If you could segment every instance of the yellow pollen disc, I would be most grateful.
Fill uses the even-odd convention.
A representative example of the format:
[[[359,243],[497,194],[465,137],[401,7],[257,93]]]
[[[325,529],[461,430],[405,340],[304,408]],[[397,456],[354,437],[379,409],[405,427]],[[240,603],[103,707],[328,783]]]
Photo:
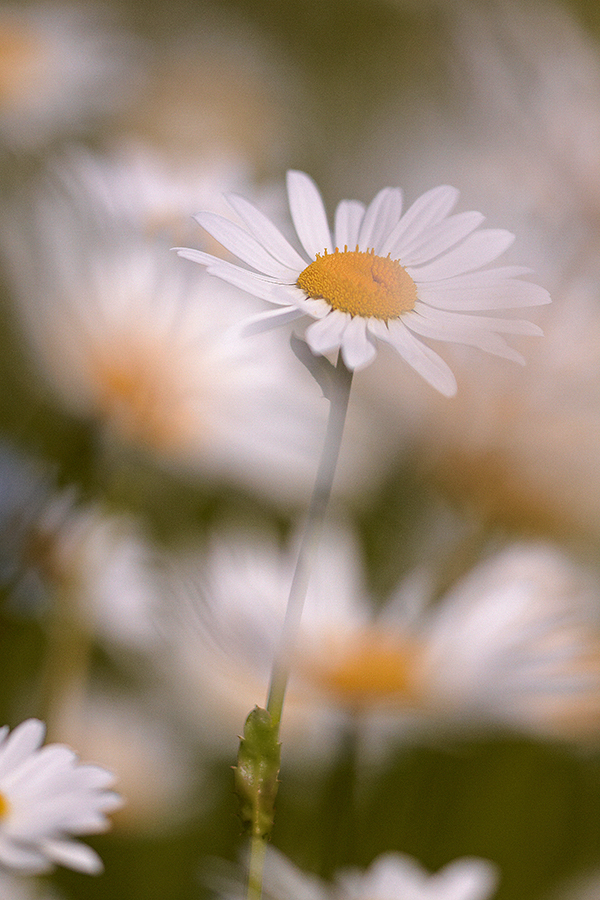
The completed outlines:
[[[2,792],[0,792],[0,820],[6,817],[10,811],[10,804],[8,800]]]
[[[319,687],[337,696],[343,702],[355,708],[371,704],[408,705],[414,694],[415,661],[418,649],[401,636],[392,636],[377,629],[343,638],[331,637],[321,649],[319,656],[302,660],[299,666],[303,676]]]
[[[171,366],[159,347],[130,340],[124,343],[116,339],[110,353],[94,356],[91,361],[91,378],[96,387],[97,413],[125,442],[142,445],[160,452],[175,453],[186,448],[192,429],[190,402],[182,394]]]
[[[398,260],[376,256],[373,251],[340,251],[336,248],[334,254],[319,255],[298,277],[297,284],[309,297],[323,299],[335,309],[353,316],[372,317],[386,321],[397,318],[403,313],[413,309],[417,299],[416,285]]]

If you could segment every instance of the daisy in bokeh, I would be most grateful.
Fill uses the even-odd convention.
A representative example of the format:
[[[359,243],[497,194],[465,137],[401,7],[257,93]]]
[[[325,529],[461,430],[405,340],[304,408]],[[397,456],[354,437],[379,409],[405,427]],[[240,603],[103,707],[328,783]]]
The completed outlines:
[[[6,867],[29,873],[49,872],[56,863],[92,875],[102,871],[102,863],[96,852],[82,843],[72,840],[71,836],[105,831],[109,825],[106,815],[121,806],[121,798],[110,789],[114,780],[113,774],[98,766],[80,764],[74,752],[64,745],[52,744],[42,747],[45,731],[43,723],[35,719],[28,719],[10,733],[8,727],[0,728],[0,862]]]
[[[327,884],[314,875],[300,870],[280,852],[269,846],[265,867],[263,889],[268,900],[488,900],[495,891],[498,880],[497,868],[487,860],[471,857],[454,860],[434,874],[428,872],[413,858],[401,853],[388,853],[380,856],[363,872],[354,869],[338,872],[334,884]],[[213,879],[219,896],[235,900],[242,897],[242,889],[232,878]]]
[[[416,576],[406,581],[377,614],[364,586],[357,548],[347,535],[327,535],[313,570],[291,669],[282,734],[288,756],[327,754],[351,720],[359,727],[364,747],[376,753],[397,741],[413,740],[415,735],[504,728],[575,741],[600,739],[600,629],[597,615],[598,577],[578,566],[554,548],[543,545],[516,545],[481,563],[438,602],[430,606],[431,593]],[[168,652],[163,668],[184,713],[196,722],[212,722],[200,735],[218,750],[234,748],[233,730],[264,691],[277,644],[295,555],[257,537],[231,535],[214,541],[205,559],[193,558],[173,572],[172,591],[180,595],[169,600],[169,621],[165,624]]]
[[[29,5],[0,6],[0,144],[14,150],[37,150],[64,133],[71,134],[80,132],[86,125],[118,107],[131,92],[136,80],[139,62],[137,46],[127,36],[113,29],[107,29],[102,15],[71,6]]]
[[[303,172],[289,171],[287,179],[290,213],[305,255],[300,254],[262,212],[239,195],[229,195],[228,202],[248,229],[207,211],[195,216],[200,225],[251,270],[198,250],[179,249],[179,254],[206,266],[209,273],[277,306],[247,323],[246,331],[263,330],[307,316],[316,320],[306,329],[306,340],[314,354],[326,354],[339,348],[345,364],[351,371],[365,367],[375,358],[377,338],[389,344],[440,393],[450,396],[456,392],[456,380],[446,363],[416,336],[466,344],[522,363],[524,358],[506,343],[501,333],[540,335],[540,329],[530,322],[473,314],[492,310],[530,306],[550,302],[547,291],[518,277],[529,271],[519,266],[482,269],[508,249],[514,238],[507,230],[479,229],[484,217],[476,211],[449,215],[458,200],[458,190],[445,185],[426,192],[402,215],[402,192],[389,187],[379,192],[368,207],[357,201],[341,201],[336,210],[334,236],[330,230],[321,196],[313,180]]]
[[[0,246],[25,334],[48,386],[72,415],[97,423],[108,445],[141,449],[163,464],[222,483],[232,482],[273,498],[303,497],[314,473],[314,462],[321,440],[323,411],[309,376],[273,336],[265,335],[260,354],[244,340],[231,334],[231,326],[248,312],[248,300],[232,288],[208,278],[202,283],[165,248],[95,206],[82,184],[78,204],[52,185],[33,198],[33,213],[27,217],[19,207],[1,231]]]
[[[354,400],[373,410],[370,426],[388,439],[394,433],[397,458],[409,466],[417,459],[418,475],[484,525],[552,535],[562,541],[598,539],[600,532],[600,453],[600,320],[598,315],[600,190],[600,46],[591,31],[583,27],[572,8],[550,2],[543,5],[507,1],[502,3],[456,5],[449,17],[448,58],[453,77],[448,95],[457,107],[456,115],[427,113],[422,122],[440,122],[435,134],[415,133],[401,165],[426,183],[442,168],[448,178],[461,184],[464,198],[518,234],[522,253],[551,293],[554,303],[538,311],[545,339],[530,343],[525,371],[490,356],[481,359],[476,378],[470,377],[474,359],[466,347],[448,347],[446,357],[462,388],[451,405],[416,379],[397,379],[395,361],[386,357],[353,384]],[[369,143],[362,158],[390,159],[389,150],[406,131],[406,120],[390,112],[376,147]],[[384,173],[387,181],[399,178],[400,164],[394,160]]]

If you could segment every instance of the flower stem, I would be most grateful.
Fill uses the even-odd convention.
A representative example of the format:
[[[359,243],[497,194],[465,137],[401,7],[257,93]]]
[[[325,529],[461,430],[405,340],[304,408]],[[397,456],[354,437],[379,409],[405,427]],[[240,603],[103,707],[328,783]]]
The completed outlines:
[[[270,724],[270,745],[277,746],[281,719],[294,649],[309,581],[310,571],[320,539],[325,513],[330,497],[344,429],[353,373],[346,367],[340,354],[327,391],[330,407],[325,440],[290,590],[287,607],[278,649],[273,665],[266,709]],[[258,830],[252,833],[248,874],[248,887],[247,900],[261,900],[267,836]],[[275,774],[279,772],[278,763]]]
[[[330,409],[325,440],[293,578],[277,655],[274,660],[267,703],[267,709],[271,716],[274,727],[278,733],[289,676],[294,646],[298,632],[309,580],[311,566],[320,540],[323,522],[331,491],[339,454],[346,416],[353,373],[345,366],[340,352],[330,392]]]
[[[250,857],[248,875],[248,885],[247,900],[261,900],[262,892],[262,885],[264,864],[266,852],[266,842],[264,838],[259,836],[253,835],[251,841]]]

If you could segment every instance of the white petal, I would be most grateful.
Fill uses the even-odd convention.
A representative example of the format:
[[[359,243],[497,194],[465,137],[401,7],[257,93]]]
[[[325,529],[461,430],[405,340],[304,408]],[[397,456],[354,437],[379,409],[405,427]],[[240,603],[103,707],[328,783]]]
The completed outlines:
[[[471,315],[458,312],[439,311],[417,301],[415,305],[414,312],[425,318],[438,323],[451,325],[464,326],[468,328],[498,332],[534,336],[542,336],[544,331],[536,324],[527,320],[500,318],[496,317]]]
[[[435,261],[419,267],[405,266],[408,272],[416,283],[445,279],[469,272],[477,268],[485,266],[504,252],[514,242],[514,235],[507,231],[499,229],[484,229],[471,234],[464,242]]]
[[[272,256],[284,265],[295,270],[299,273],[305,269],[307,264],[271,221],[271,220],[246,199],[236,194],[227,194],[226,198],[230,205],[245,223],[253,235]]]
[[[416,265],[426,262],[443,253],[463,239],[477,228],[484,221],[484,216],[477,212],[467,212],[449,217],[431,228],[403,248],[401,260],[402,265]]]
[[[0,779],[4,778],[7,774],[24,760],[34,751],[38,749],[43,741],[45,733],[45,724],[36,719],[29,719],[22,723],[13,730],[0,747]]]
[[[465,858],[457,860],[446,866],[429,880],[429,885],[433,888],[435,882],[436,894],[444,900],[488,900],[497,886],[498,878],[496,867],[486,860]]]
[[[457,387],[455,377],[445,362],[430,348],[418,341],[398,319],[387,326],[382,320],[369,319],[368,327],[372,334],[392,345],[408,364],[412,367],[429,383],[441,393],[449,397],[456,393]]]
[[[346,246],[350,250],[354,250],[358,243],[358,236],[360,229],[361,223],[365,213],[365,206],[358,201],[344,200],[339,203],[336,210],[335,221],[335,244],[342,252]]]
[[[350,321],[343,332],[341,350],[344,362],[349,370],[359,370],[370,364],[376,355],[376,346],[367,333],[367,319],[356,315]]]
[[[302,172],[292,170],[287,173],[287,184],[290,210],[295,229],[302,244],[311,259],[315,259],[318,253],[322,255],[324,251],[333,252],[333,248],[325,208],[319,191],[315,183],[309,176]]]
[[[528,267],[513,265],[515,266],[504,266],[496,267],[477,272],[466,273],[453,277],[451,282],[447,281],[448,285],[464,287],[475,287],[485,283],[492,283],[504,279],[510,279],[526,275],[532,274],[532,270]]]
[[[363,251],[374,249],[377,255],[387,237],[397,224],[400,218],[402,209],[402,194],[401,189],[385,188],[377,194],[366,210],[361,226],[358,239],[359,248]]]
[[[431,319],[427,319],[413,311],[402,316],[405,326],[420,335],[437,340],[474,346],[494,355],[509,359],[520,364],[524,365],[525,361],[522,355],[512,348],[498,334],[469,326],[468,322],[460,323],[437,322]]]
[[[306,341],[313,352],[320,355],[327,353],[339,347],[342,341],[342,337],[345,330],[349,323],[351,318],[349,314],[334,310],[326,316],[308,327],[305,336]]]
[[[256,297],[281,305],[290,305],[289,293],[286,289],[288,285],[281,285],[276,282],[267,281],[259,275],[234,265],[219,261],[207,268],[207,273],[216,277]]]
[[[41,874],[48,871],[52,868],[50,863],[46,857],[34,847],[20,846],[0,835],[0,864],[9,869],[14,869],[27,874]]]
[[[501,280],[496,283],[488,283],[473,287],[463,287],[455,284],[455,278],[444,282],[428,282],[419,286],[418,295],[423,302],[438,309],[468,311],[502,309],[512,309],[546,304],[551,301],[549,293],[539,285],[518,280]]]
[[[246,337],[265,332],[295,320],[303,316],[305,312],[294,307],[283,307],[275,310],[268,310],[247,319],[238,326],[232,329],[232,333],[237,336]]]
[[[416,200],[404,215],[385,241],[379,255],[386,255],[390,253],[393,258],[399,258],[401,249],[405,243],[413,240],[427,228],[438,223],[447,216],[457,201],[459,194],[458,190],[445,184],[428,191]]]
[[[66,867],[89,874],[100,874],[103,870],[103,863],[97,853],[87,845],[76,841],[60,840],[48,840],[43,842],[42,849],[52,861]]]
[[[225,218],[210,212],[202,212],[194,217],[201,226],[229,251],[256,270],[268,275],[291,283],[297,279],[298,272],[283,265],[274,259],[255,238],[239,226]]]

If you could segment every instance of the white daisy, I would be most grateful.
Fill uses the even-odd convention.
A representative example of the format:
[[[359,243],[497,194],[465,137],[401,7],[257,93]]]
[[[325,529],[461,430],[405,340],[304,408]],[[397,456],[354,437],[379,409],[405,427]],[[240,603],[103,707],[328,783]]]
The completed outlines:
[[[434,874],[430,874],[414,859],[399,853],[389,853],[377,858],[365,872],[353,871],[339,874],[337,896],[346,900],[439,900],[487,900],[495,890],[498,878],[495,866],[485,860],[474,858],[456,859]]]
[[[600,630],[597,616],[598,578],[549,545],[515,545],[481,564],[429,609],[432,591],[417,576],[408,579],[378,612],[363,585],[359,550],[347,534],[327,534],[313,570],[295,653],[281,732],[288,754],[327,754],[350,719],[359,727],[365,749],[377,754],[399,741],[414,740],[415,735],[505,728],[569,740],[595,741],[600,719]],[[193,558],[174,573],[174,596],[168,602],[166,675],[186,714],[203,723],[201,738],[219,748],[234,752],[234,731],[254,704],[263,703],[272,662],[277,646],[296,554],[248,534],[217,538],[204,559]]]
[[[72,6],[28,5],[14,5],[0,6],[0,144],[14,150],[36,150],[63,133],[81,132],[83,126],[121,105],[138,79],[138,54],[135,43],[123,34],[106,26],[104,15]]]
[[[268,900],[488,900],[495,891],[498,880],[497,867],[487,860],[471,857],[454,860],[434,874],[429,873],[413,858],[401,853],[388,853],[380,856],[363,872],[355,869],[338,872],[334,884],[327,884],[312,874],[300,870],[280,852],[269,846],[264,872],[263,891]],[[222,879],[219,894],[232,899],[241,896],[241,888],[230,880]]]
[[[53,185],[32,197],[33,214],[25,214],[17,202],[0,233],[0,247],[26,337],[47,385],[72,414],[96,422],[110,446],[144,449],[159,462],[191,474],[264,492],[276,499],[304,496],[314,477],[314,461],[321,443],[325,409],[306,372],[273,335],[263,335],[261,353],[230,330],[248,310],[249,300],[232,287],[207,278],[202,283],[165,248],[124,223],[113,220],[81,183],[77,202]]]
[[[211,212],[201,212],[196,218],[200,225],[254,272],[201,251],[179,248],[179,254],[207,266],[208,272],[278,306],[247,323],[246,331],[262,330],[306,316],[317,320],[306,329],[306,340],[314,354],[325,354],[340,348],[346,367],[357,370],[371,363],[376,353],[376,338],[388,343],[439,392],[451,397],[456,391],[456,380],[446,363],[416,336],[466,344],[523,364],[522,356],[507,345],[501,333],[540,335],[540,329],[530,322],[477,315],[473,312],[537,305],[550,302],[546,290],[518,278],[529,270],[516,265],[478,271],[503,253],[515,238],[509,231],[491,229],[477,230],[484,218],[478,211],[449,215],[458,198],[458,190],[445,185],[426,192],[402,215],[402,192],[390,187],[379,192],[368,207],[357,201],[341,201],[336,210],[334,235],[330,231],[321,195],[312,179],[302,172],[289,171],[287,178],[290,213],[305,255],[299,254],[263,213],[239,195],[228,195],[228,201],[248,230]]]
[[[57,863],[92,875],[102,871],[102,863],[96,852],[87,846],[71,839],[70,835],[90,834],[105,831],[109,824],[105,815],[121,806],[121,798],[110,789],[115,776],[97,765],[80,764],[75,753],[64,745],[52,744],[42,747],[46,726],[37,719],[28,719],[10,733],[7,725],[0,730],[0,865],[32,874],[48,871]]]

